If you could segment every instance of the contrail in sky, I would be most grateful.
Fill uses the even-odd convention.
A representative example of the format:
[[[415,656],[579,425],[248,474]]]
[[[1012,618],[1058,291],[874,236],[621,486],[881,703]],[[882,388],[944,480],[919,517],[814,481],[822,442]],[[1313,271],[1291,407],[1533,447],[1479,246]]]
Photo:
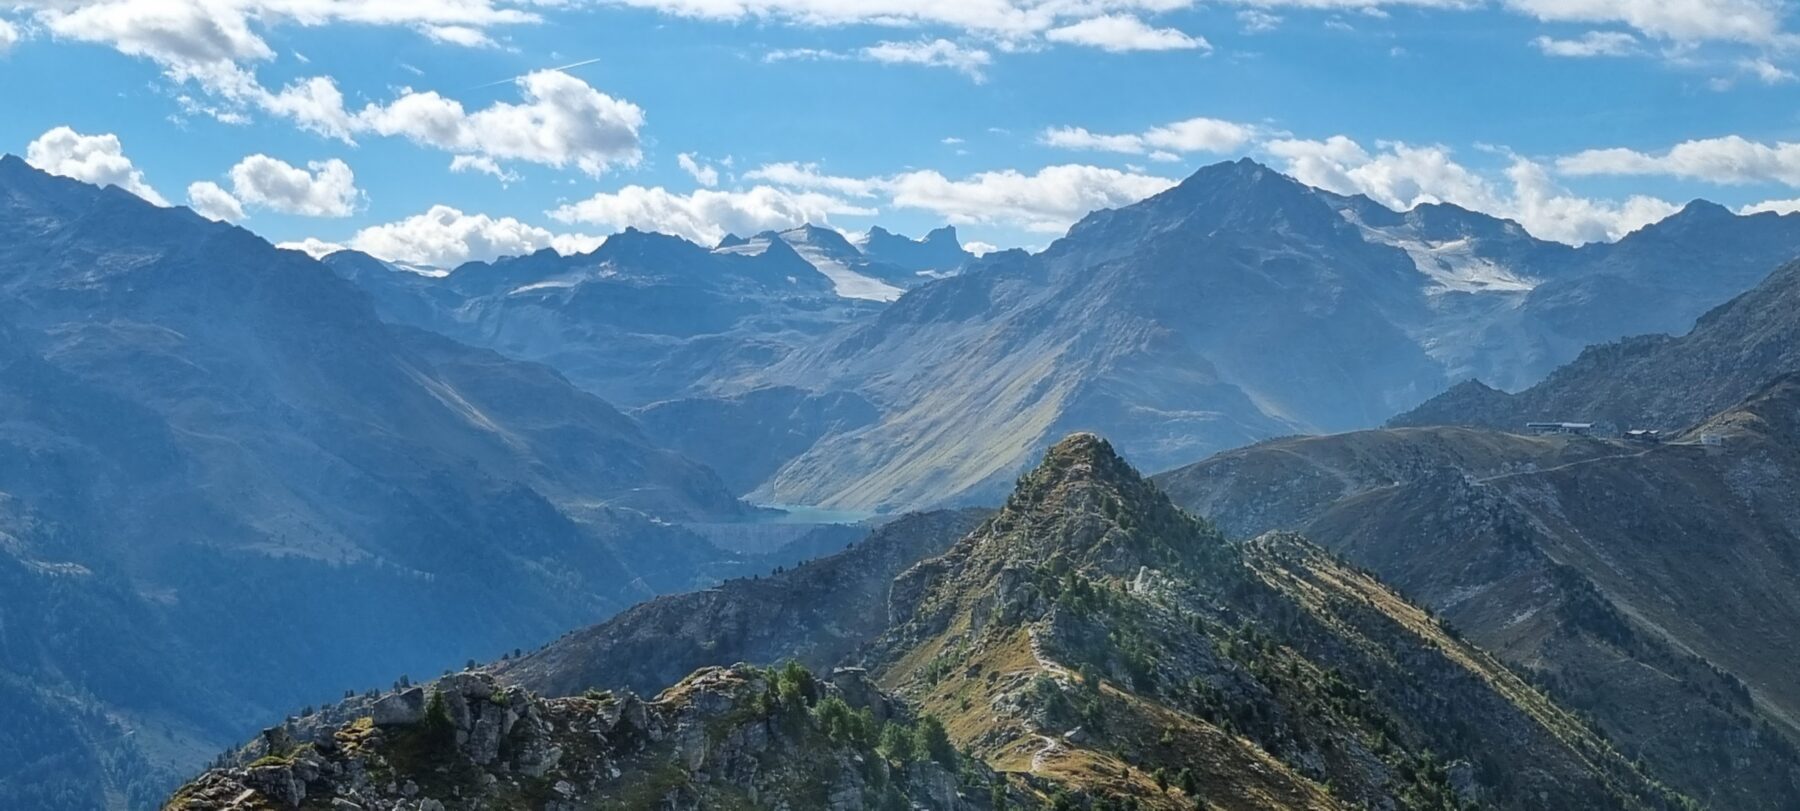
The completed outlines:
[[[599,58],[591,58],[563,65],[541,70],[560,71],[566,71],[603,61]],[[515,76],[475,86],[470,89],[481,89],[515,82],[525,74]]]

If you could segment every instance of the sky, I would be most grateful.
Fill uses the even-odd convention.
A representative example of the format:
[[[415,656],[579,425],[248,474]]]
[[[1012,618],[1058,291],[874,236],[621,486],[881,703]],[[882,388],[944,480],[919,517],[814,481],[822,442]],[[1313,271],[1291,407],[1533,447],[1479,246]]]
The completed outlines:
[[[347,245],[396,261],[443,267],[545,248],[582,252],[628,226],[702,241],[813,222],[856,234],[875,224],[915,236],[948,222],[976,249],[1046,246],[1084,213],[1153,195],[1206,164],[1248,156],[1324,189],[1365,194],[1396,209],[1443,201],[1517,220],[1539,237],[1573,243],[1616,239],[1701,197],[1744,211],[1800,209],[1800,21],[1783,0],[695,0],[0,0],[0,147],[46,169],[237,223],[275,242],[320,252]]]

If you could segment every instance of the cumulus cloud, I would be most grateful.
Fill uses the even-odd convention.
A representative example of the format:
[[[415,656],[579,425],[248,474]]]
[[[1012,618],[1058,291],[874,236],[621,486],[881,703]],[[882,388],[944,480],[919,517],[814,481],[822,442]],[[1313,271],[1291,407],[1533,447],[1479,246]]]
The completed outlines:
[[[822,192],[777,188],[761,185],[742,191],[700,189],[687,194],[672,193],[663,188],[631,185],[614,192],[605,192],[552,210],[549,215],[560,222],[589,224],[619,230],[630,227],[680,236],[702,244],[715,244],[728,233],[747,234],[795,227],[806,223],[827,224],[833,215],[873,215],[877,211]]]
[[[67,126],[59,126],[48,131],[28,144],[25,161],[41,170],[102,186],[116,186],[158,206],[169,206],[168,201],[147,183],[142,172],[124,155],[120,139],[114,134],[85,135]]]
[[[349,241],[350,247],[388,261],[450,269],[467,261],[489,261],[505,256],[526,255],[547,247],[562,253],[577,253],[594,250],[604,238],[582,234],[560,234],[507,217],[494,218],[484,214],[469,214],[448,205],[434,205],[427,212],[395,222],[360,229]]]
[[[208,181],[201,181],[190,184],[187,190],[188,204],[195,212],[210,219],[229,222],[236,222],[245,218],[245,212],[241,203],[236,197],[214,182]]]
[[[689,153],[679,153],[677,160],[680,168],[691,176],[700,185],[708,188],[716,186],[719,180],[719,174],[716,168],[702,163]]]
[[[0,54],[4,53],[22,39],[22,34],[16,25],[4,19],[0,19]]]
[[[1558,170],[1566,174],[1581,176],[1608,175],[1662,175],[1722,184],[1742,184],[1777,182],[1791,186],[1800,186],[1800,143],[1781,142],[1766,144],[1731,135],[1722,137],[1686,141],[1660,153],[1650,153],[1624,148],[1595,149],[1560,158],[1556,163]]]
[[[309,162],[304,169],[260,153],[247,156],[228,171],[232,184],[232,194],[239,203],[265,208],[281,213],[312,217],[347,217],[354,213],[364,194],[355,186],[354,174],[348,165],[337,159]]]
[[[406,92],[387,106],[369,105],[355,118],[355,128],[400,137],[455,153],[479,155],[498,160],[521,160],[560,168],[571,165],[594,177],[615,164],[635,165],[641,158],[639,134],[645,115],[639,106],[597,91],[577,77],[558,71],[537,71],[516,79],[525,103],[499,102],[470,114],[461,103],[433,92]]]
[[[1159,157],[1175,157],[1175,153],[1203,152],[1222,153],[1239,149],[1259,134],[1257,126],[1210,118],[1196,117],[1152,128],[1141,133],[1121,134],[1097,134],[1080,127],[1051,128],[1040,134],[1040,142],[1050,146],[1071,149],[1102,151],[1130,154],[1147,154]]]
[[[459,0],[437,3],[397,3],[386,0],[28,0],[23,4],[53,37],[102,44],[157,63],[173,82],[194,84],[211,97],[212,104],[188,103],[184,109],[206,113],[233,124],[247,121],[247,111],[260,111],[294,122],[299,128],[350,143],[367,133],[401,137],[459,155],[480,156],[492,162],[518,160],[558,167],[573,166],[593,176],[616,164],[636,164],[644,112],[632,103],[603,94],[579,79],[558,70],[539,71],[516,78],[521,103],[501,102],[473,111],[437,93],[406,90],[388,104],[370,104],[359,111],[349,109],[335,81],[325,76],[303,77],[275,90],[261,84],[251,66],[275,57],[261,31],[283,24],[314,26],[339,23],[411,27],[436,41],[471,47],[492,45],[488,32],[494,26],[538,22],[535,4],[508,0]]]
[[[1094,17],[1048,30],[1044,37],[1053,42],[1089,46],[1112,52],[1212,49],[1210,45],[1203,37],[1192,36],[1175,28],[1158,28],[1150,26],[1135,16],[1124,13]]]
[[[1505,172],[1506,183],[1496,183],[1458,163],[1445,147],[1384,143],[1373,153],[1348,137],[1336,136],[1323,140],[1282,139],[1265,144],[1265,149],[1283,163],[1283,170],[1302,182],[1342,194],[1362,194],[1399,211],[1430,203],[1448,203],[1517,221],[1538,237],[1573,244],[1615,240],[1636,229],[1674,213],[1678,208],[1669,202],[1646,196],[1634,196],[1620,202],[1579,197],[1558,186],[1543,165],[1513,155]]]
[[[105,44],[127,54],[152,59],[177,79],[215,77],[231,66],[273,58],[274,53],[260,31],[282,25],[318,26],[339,23],[412,27],[439,41],[469,43],[493,26],[538,22],[539,16],[527,4],[489,0],[461,0],[433,3],[408,3],[383,0],[131,0],[25,0],[18,6],[31,11],[54,37]]]
[[[1536,37],[1531,43],[1545,54],[1551,56],[1578,58],[1631,55],[1639,51],[1639,43],[1636,37],[1628,33],[1612,31],[1591,31],[1575,39],[1558,39],[1547,36]]]

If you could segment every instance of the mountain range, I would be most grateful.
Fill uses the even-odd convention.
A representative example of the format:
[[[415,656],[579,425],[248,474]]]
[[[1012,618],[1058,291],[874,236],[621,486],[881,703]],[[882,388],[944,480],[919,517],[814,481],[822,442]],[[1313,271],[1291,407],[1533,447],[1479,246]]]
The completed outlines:
[[[1800,325],[1793,316],[1800,304],[1800,262],[1784,264],[1757,286],[1701,316],[1691,332],[1678,336],[1642,335],[1594,346],[1537,384],[1513,395],[1470,380],[1390,421],[1395,426],[1441,424],[1482,426],[1518,430],[1531,421],[1566,421],[1600,423],[1614,431],[1638,429],[1678,432],[1758,390],[1776,375],[1800,371]]]
[[[1042,252],[987,255],[956,276],[912,290],[874,317],[850,324],[774,364],[764,381],[856,392],[883,412],[873,424],[829,435],[777,471],[752,498],[873,510],[992,500],[1053,438],[1075,430],[1098,430],[1146,469],[1166,468],[1261,438],[1372,427],[1471,375],[1509,386],[1531,383],[1593,342],[1646,332],[1684,333],[1702,312],[1739,294],[1800,250],[1800,216],[1738,216],[1699,202],[1616,243],[1573,248],[1532,238],[1516,224],[1447,205],[1426,205],[1400,215],[1363,198],[1330,195],[1247,160],[1208,167],[1162,194],[1120,209],[1093,213]]]
[[[1700,201],[1615,243],[1576,248],[1535,240],[1516,224],[1442,204],[1402,212],[1308,187],[1248,160],[1213,166],[1143,203],[1091,214],[1043,251],[968,255],[948,228],[919,239],[808,226],[701,245],[631,230],[582,255],[542,253],[437,271],[342,251],[318,262],[223,224],[0,158],[0,695],[21,719],[0,731],[0,795],[16,808],[141,807],[229,742],[292,714],[176,796],[193,810],[258,795],[286,808],[333,797],[364,807],[786,801],[797,806],[1304,807],[1787,807],[1800,795],[1799,718],[1778,647],[1792,621],[1800,412],[1790,305],[1800,274],[1800,216],[1737,215]],[[780,525],[751,501],[867,514],[941,505],[1004,505],[908,514],[861,527]],[[1525,437],[1499,432],[1538,418],[1664,429],[1660,438]],[[465,663],[465,671],[424,687],[355,690]],[[773,755],[816,758],[821,770],[772,768]],[[1134,467],[1179,468],[1148,483]]]
[[[548,368],[380,320],[367,295],[301,253],[275,249],[247,231],[41,172],[10,156],[0,162],[0,590],[0,700],[15,709],[0,732],[0,794],[9,808],[145,807],[210,753],[296,706],[408,672],[428,672],[557,634],[660,592],[708,582],[707,569],[736,559],[676,523],[744,520],[754,515],[709,468],[652,442],[633,419]]]
[[[902,570],[888,590],[848,589],[828,612],[786,614],[785,642],[741,647],[734,632],[707,620],[766,610],[769,589],[742,579],[689,602],[692,620],[673,627],[635,612],[509,663],[333,708],[320,720],[274,730],[176,794],[177,809],[209,809],[192,798],[235,796],[294,808],[281,794],[388,807],[401,783],[447,808],[526,808],[545,789],[591,806],[715,807],[725,795],[765,803],[774,770],[826,769],[786,783],[778,797],[810,785],[818,794],[806,807],[879,808],[883,789],[923,793],[930,808],[1435,808],[1484,807],[1685,808],[1689,802],[1617,751],[1584,722],[1392,591],[1294,535],[1269,535],[1240,546],[1178,509],[1095,436],[1076,434],[1053,447],[998,511],[944,551]],[[635,630],[659,629],[685,662],[743,655],[843,658],[837,668],[702,666],[643,707],[610,691],[673,662],[628,672],[644,649]],[[608,720],[586,724],[606,749],[554,760],[550,776],[539,766],[543,727],[533,717],[543,707]],[[833,584],[839,571],[870,572],[864,547],[815,563],[776,588],[775,603],[802,583]],[[443,743],[421,758],[417,742],[429,727],[428,701],[447,705]],[[918,759],[959,768],[962,784],[934,792],[936,778],[908,767]],[[916,516],[907,535],[936,538],[967,515]],[[728,697],[690,703],[696,685],[746,683]],[[851,749],[853,768],[827,747],[797,745],[820,734]],[[677,726],[656,720],[668,712],[706,712],[711,719]],[[894,725],[913,730],[920,745],[895,745]],[[833,653],[808,652],[809,639],[830,642]],[[492,769],[507,751],[518,763]],[[849,616],[873,620],[846,630]]]

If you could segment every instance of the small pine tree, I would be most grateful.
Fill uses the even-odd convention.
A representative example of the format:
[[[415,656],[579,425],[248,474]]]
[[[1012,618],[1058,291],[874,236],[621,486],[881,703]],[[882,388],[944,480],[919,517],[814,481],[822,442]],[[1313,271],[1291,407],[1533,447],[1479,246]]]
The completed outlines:
[[[421,730],[423,739],[437,751],[447,751],[455,746],[455,726],[449,715],[446,703],[442,693],[434,690],[428,702]]]
[[[899,724],[891,721],[884,725],[878,746],[879,751],[890,760],[902,765],[909,763],[916,757],[915,742],[914,736],[905,728]]]
[[[925,715],[920,718],[915,730],[915,751],[921,756],[928,757],[947,767],[955,768],[956,762],[956,752],[942,723],[935,716]]]

